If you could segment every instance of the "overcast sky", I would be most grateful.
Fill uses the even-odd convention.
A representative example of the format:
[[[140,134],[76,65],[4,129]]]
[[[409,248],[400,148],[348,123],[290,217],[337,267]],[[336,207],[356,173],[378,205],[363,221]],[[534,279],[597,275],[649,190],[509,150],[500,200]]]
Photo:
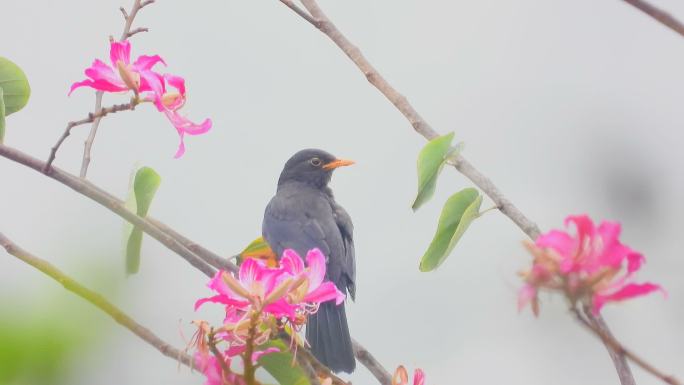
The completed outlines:
[[[517,273],[530,261],[520,243],[526,236],[504,216],[492,211],[473,224],[448,260],[434,273],[419,273],[418,261],[433,236],[441,206],[450,194],[472,184],[452,169],[444,171],[434,199],[414,214],[410,207],[416,190],[415,159],[424,141],[329,40],[276,1],[160,1],[142,11],[135,24],[151,30],[132,39],[133,54],[160,54],[168,64],[167,71],[186,77],[190,100],[184,110],[192,120],[211,117],[215,125],[208,135],[188,138],[185,158],[173,160],[178,139],[173,127],[149,105],[107,117],[99,128],[89,180],[124,199],[131,171],[143,164],[155,168],[164,178],[150,214],[220,254],[232,255],[260,234],[263,209],[274,192],[283,162],[298,149],[317,146],[358,164],[335,172],[332,185],[338,201],[353,216],[358,265],[357,302],[347,305],[352,333],[390,370],[400,364],[425,369],[429,384],[616,384],[618,379],[603,346],[571,320],[563,301],[544,296],[540,318],[516,311]],[[452,131],[465,143],[464,155],[544,230],[560,226],[565,215],[579,213],[623,222],[623,241],[648,257],[640,278],[662,284],[670,294],[667,300],[657,295],[605,308],[604,315],[618,338],[660,368],[684,378],[683,199],[684,39],[619,0],[438,1],[434,0],[320,0],[330,17],[440,133]],[[65,187],[7,159],[0,159],[0,231],[30,250],[52,262],[92,288],[111,294],[116,304],[178,347],[193,332],[188,322],[199,317],[220,320],[220,311],[192,312],[195,299],[209,294],[204,276],[154,240],[145,238],[141,273],[126,279],[123,269],[122,219]],[[129,0],[13,1],[2,1],[1,54],[24,67],[34,92],[26,109],[8,118],[7,144],[44,159],[69,120],[84,118],[94,103],[93,93],[83,88],[67,98],[68,89],[95,57],[108,58],[108,35],[119,36],[124,23],[117,8]],[[94,346],[68,359],[72,368],[66,384],[201,384],[204,379],[162,355],[87,305],[67,317],[86,331],[92,320],[108,327]],[[33,269],[0,252],[0,303],[22,304],[0,311],[0,318],[24,314],[54,301],[79,301]],[[58,155],[57,165],[78,174],[87,126],[76,128]],[[684,19],[684,2],[663,0],[654,2]],[[375,381],[362,366],[350,378],[357,385]],[[660,383],[637,368],[633,369],[639,385]],[[105,105],[127,101],[123,96],[106,96]]]

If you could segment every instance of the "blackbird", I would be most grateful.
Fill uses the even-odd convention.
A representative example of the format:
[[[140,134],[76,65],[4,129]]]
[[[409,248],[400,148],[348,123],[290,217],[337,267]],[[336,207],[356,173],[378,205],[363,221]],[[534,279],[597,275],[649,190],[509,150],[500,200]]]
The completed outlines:
[[[326,280],[332,281],[340,291],[355,299],[355,253],[353,241],[353,226],[350,217],[344,209],[336,203],[332,191],[328,186],[333,172],[338,167],[353,164],[354,162],[337,158],[327,152],[317,149],[306,149],[296,153],[286,163],[279,177],[276,194],[271,200],[265,210],[261,233],[278,257],[286,249],[292,249],[303,256],[311,249],[318,248],[326,257]],[[306,338],[315,357],[333,371],[351,373],[355,368],[355,361],[346,316],[344,303],[337,306],[333,300],[321,304],[317,312],[308,317],[306,329]]]

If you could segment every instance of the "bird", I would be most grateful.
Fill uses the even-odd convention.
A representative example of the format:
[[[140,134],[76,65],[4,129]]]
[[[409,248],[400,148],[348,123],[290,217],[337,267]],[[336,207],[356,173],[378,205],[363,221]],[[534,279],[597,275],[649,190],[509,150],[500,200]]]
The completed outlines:
[[[351,165],[353,161],[338,158],[325,151],[318,149],[304,149],[294,154],[285,164],[278,181],[276,193],[266,207],[262,225],[262,236],[273,250],[276,256],[280,256],[285,249],[291,249],[304,256],[311,249],[318,248],[326,257],[326,280],[333,282],[340,291],[355,301],[356,289],[356,276],[355,253],[353,238],[353,226],[350,215],[335,201],[332,190],[328,187],[333,171],[339,167]],[[356,366],[346,315],[344,302],[337,306],[334,301],[320,303],[318,311],[308,316],[306,327],[306,339],[314,356],[322,363],[336,373],[343,372],[352,373]]]

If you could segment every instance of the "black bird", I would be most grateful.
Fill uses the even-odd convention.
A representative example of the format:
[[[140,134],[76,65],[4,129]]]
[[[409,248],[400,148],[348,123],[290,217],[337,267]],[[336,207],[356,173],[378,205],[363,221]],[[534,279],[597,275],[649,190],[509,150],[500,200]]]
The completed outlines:
[[[261,233],[278,257],[286,249],[292,249],[303,256],[311,249],[318,248],[326,257],[326,278],[334,283],[340,291],[355,299],[355,254],[353,242],[353,226],[350,217],[344,209],[335,202],[332,191],[328,186],[334,169],[352,164],[352,161],[339,159],[324,151],[316,149],[306,149],[296,153],[286,163],[280,175],[276,193],[266,208]],[[306,338],[315,357],[335,372],[345,371],[350,374],[355,368],[355,360],[343,302],[338,307],[333,301],[321,304],[317,312],[309,317],[306,328]]]

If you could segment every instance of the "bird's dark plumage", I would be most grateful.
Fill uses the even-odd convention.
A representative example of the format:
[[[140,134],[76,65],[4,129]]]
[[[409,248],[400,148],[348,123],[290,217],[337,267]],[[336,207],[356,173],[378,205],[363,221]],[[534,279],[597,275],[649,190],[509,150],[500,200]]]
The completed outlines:
[[[288,160],[279,178],[277,192],[266,208],[262,228],[262,235],[279,257],[285,249],[293,249],[303,256],[311,249],[318,248],[327,258],[327,267],[326,278],[331,281],[344,293],[355,299],[355,255],[353,241],[353,226],[350,218],[344,209],[335,202],[332,192],[328,186],[334,168],[351,163],[339,160],[325,151],[314,149],[307,149],[297,153]],[[338,306],[332,301],[321,304],[317,313],[308,317],[306,336],[314,355],[324,364],[336,372],[344,371],[350,373],[355,369],[355,361],[343,303]]]

